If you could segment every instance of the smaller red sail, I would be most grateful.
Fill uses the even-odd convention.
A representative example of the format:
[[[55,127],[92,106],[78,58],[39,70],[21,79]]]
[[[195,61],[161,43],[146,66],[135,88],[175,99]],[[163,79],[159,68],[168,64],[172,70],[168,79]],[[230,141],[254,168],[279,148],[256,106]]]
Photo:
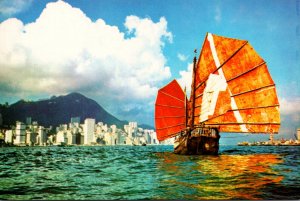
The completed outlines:
[[[180,132],[186,128],[186,97],[183,91],[176,80],[174,80],[159,90],[157,96],[155,106],[155,128],[156,126],[157,139],[160,141],[176,136]]]

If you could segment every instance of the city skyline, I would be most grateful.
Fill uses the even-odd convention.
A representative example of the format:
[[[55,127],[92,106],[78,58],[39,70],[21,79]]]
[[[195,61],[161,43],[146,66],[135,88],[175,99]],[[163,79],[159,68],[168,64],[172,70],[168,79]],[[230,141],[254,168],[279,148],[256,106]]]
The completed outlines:
[[[22,98],[36,100],[54,95],[61,95],[76,91],[94,99],[108,111],[120,119],[131,121],[138,119],[149,125],[154,125],[154,103],[157,90],[173,79],[178,79],[182,87],[191,85],[191,63],[194,56],[193,49],[197,49],[199,54],[206,33],[210,32],[228,37],[248,40],[262,58],[266,61],[272,77],[276,85],[279,98],[282,122],[280,132],[282,137],[293,137],[296,128],[300,126],[300,89],[299,85],[300,69],[300,48],[298,42],[300,37],[299,28],[299,1],[288,1],[278,0],[267,3],[259,1],[249,2],[234,0],[224,2],[220,1],[134,1],[50,1],[43,0],[39,1],[1,1],[0,6],[0,39],[1,43],[0,52],[0,94],[0,103],[9,102],[10,104]]]
[[[88,146],[119,145],[140,146],[160,144],[167,144],[171,142],[169,140],[159,144],[154,129],[145,129],[138,127],[137,122],[130,122],[122,128],[118,128],[115,124],[110,125],[102,122],[101,121],[97,122],[92,118],[85,118],[83,124],[80,124],[80,117],[72,117],[70,122],[66,124],[61,124],[54,128],[51,126],[47,128],[37,122],[39,121],[32,121],[31,117],[27,117],[25,123],[21,121],[16,121],[14,125],[10,125],[10,128],[0,129],[0,136],[2,145],[7,146],[52,146],[81,145]]]

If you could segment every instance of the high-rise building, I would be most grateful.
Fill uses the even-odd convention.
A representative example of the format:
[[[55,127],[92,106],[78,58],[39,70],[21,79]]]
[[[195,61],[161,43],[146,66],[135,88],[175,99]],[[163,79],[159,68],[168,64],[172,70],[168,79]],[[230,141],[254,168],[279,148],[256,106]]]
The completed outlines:
[[[87,118],[84,123],[83,129],[84,135],[84,144],[87,145],[92,143],[94,139],[95,123],[95,119]]]
[[[47,136],[45,130],[43,126],[39,126],[38,129],[38,135],[40,140],[39,143],[41,145],[45,145],[47,141]]]
[[[67,144],[67,138],[66,131],[59,131],[56,135],[56,144],[60,145],[61,144]]]
[[[7,130],[5,133],[5,142],[11,144],[13,143],[13,131],[11,130]]]
[[[137,128],[137,122],[129,122],[129,126],[131,126],[133,128]]]
[[[111,125],[110,128],[112,129],[112,133],[116,133],[116,129],[117,129],[116,125]]]
[[[29,129],[30,130],[26,130],[26,144],[31,146],[35,144],[37,141],[37,133],[36,133]]]
[[[32,118],[30,117],[26,117],[26,125],[31,125],[32,121]]]
[[[14,143],[14,144],[19,145],[25,145],[26,135],[25,131],[26,128],[24,123],[20,122],[17,121],[16,124],[16,137]]]
[[[117,131],[117,144],[122,145],[126,144],[126,138],[123,132],[121,131]]]
[[[299,140],[300,142],[300,128],[298,128],[297,131],[297,140]]]
[[[67,132],[67,144],[72,145],[72,144],[76,144],[76,134],[69,130]]]
[[[72,117],[71,119],[71,123],[80,123],[80,117]]]

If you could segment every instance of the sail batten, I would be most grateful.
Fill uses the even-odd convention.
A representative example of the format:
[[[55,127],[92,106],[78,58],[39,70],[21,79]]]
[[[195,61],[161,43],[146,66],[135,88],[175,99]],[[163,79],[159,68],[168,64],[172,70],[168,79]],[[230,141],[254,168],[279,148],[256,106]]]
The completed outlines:
[[[183,116],[167,116],[155,117],[155,119],[159,119],[168,118],[180,118],[185,117],[185,115]]]
[[[184,100],[182,100],[176,97],[162,91],[161,92],[162,94],[166,94],[165,95],[170,97],[171,98],[175,99],[179,101],[184,102]]]
[[[267,63],[264,61],[263,62],[255,66],[249,70],[242,73],[232,78],[227,80],[227,82],[230,82],[248,73],[256,69],[257,68],[258,68],[263,65]]]
[[[185,109],[185,107],[175,106],[170,105],[156,104],[156,106],[158,106],[170,108],[174,108]]]
[[[274,88],[275,86],[275,84],[270,84],[272,85],[268,85],[260,87],[259,88],[253,89],[246,91],[235,94],[232,94],[231,97],[234,97],[239,96],[244,94],[253,92],[258,91],[264,89],[270,88]]]
[[[158,130],[163,130],[171,128],[173,128],[184,125],[184,123],[180,123],[180,124],[173,125],[165,127],[155,129]]]

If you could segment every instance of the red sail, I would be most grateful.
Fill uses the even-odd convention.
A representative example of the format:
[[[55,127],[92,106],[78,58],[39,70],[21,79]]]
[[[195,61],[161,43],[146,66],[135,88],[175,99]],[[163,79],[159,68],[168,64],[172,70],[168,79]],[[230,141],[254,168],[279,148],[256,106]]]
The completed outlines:
[[[179,85],[176,80],[174,80],[168,84],[164,87],[159,90],[157,96],[155,106],[155,122],[157,137],[159,141],[160,141],[176,136],[180,132],[186,128],[186,114],[185,103],[186,99],[183,91]]]
[[[195,100],[194,113],[194,124],[204,123],[207,125],[219,125],[221,132],[238,132],[261,133],[278,133],[280,123],[279,104],[274,83],[268,70],[266,63],[255,51],[248,41],[223,37],[208,33],[205,39],[203,46],[195,71],[195,96],[190,98]]]

